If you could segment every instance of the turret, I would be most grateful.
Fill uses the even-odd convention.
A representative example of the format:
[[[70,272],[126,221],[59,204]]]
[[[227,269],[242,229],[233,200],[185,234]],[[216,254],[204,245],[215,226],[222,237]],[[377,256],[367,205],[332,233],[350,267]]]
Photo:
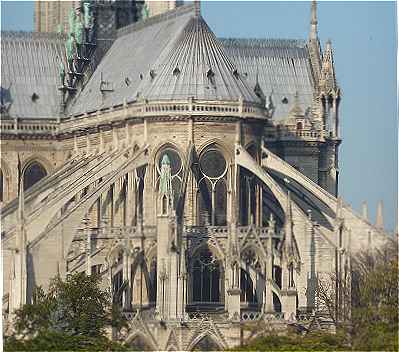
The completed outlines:
[[[319,78],[321,67],[321,53],[317,27],[318,23],[317,16],[317,5],[316,0],[312,0],[311,13],[310,30],[308,44],[311,64],[314,75],[316,85]]]
[[[369,220],[368,209],[368,205],[366,201],[365,200],[362,204],[362,215],[363,219],[367,221]]]
[[[383,201],[380,201],[377,206],[376,222],[375,225],[378,229],[383,230],[384,228],[383,211]]]

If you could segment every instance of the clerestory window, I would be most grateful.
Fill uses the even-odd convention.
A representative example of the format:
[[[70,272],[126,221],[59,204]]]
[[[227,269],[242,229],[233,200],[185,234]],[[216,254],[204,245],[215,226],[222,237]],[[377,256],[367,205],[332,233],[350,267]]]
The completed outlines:
[[[40,163],[36,162],[32,162],[32,163],[28,165],[25,169],[23,176],[24,187],[24,191],[28,189],[47,175],[47,171],[45,169]]]
[[[227,163],[221,152],[214,148],[210,148],[203,153],[200,157],[199,164],[199,177],[197,197],[197,224],[200,226],[214,225],[213,226],[227,226]]]
[[[223,283],[222,265],[221,264],[208,248],[203,248],[193,259],[191,270],[192,298],[192,304],[203,305],[217,305],[222,303]]]

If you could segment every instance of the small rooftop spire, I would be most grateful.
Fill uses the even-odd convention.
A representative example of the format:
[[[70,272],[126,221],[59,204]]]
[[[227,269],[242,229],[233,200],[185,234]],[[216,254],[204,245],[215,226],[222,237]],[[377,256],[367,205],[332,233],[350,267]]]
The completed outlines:
[[[312,0],[311,11],[311,28],[309,40],[316,40],[318,36],[317,31],[317,23],[318,25],[317,16],[317,4],[316,0]]]
[[[366,220],[370,219],[369,218],[368,211],[368,205],[366,201],[363,201],[362,206],[362,217]]]
[[[195,17],[197,18],[201,16],[201,7],[200,0],[194,0],[195,13]]]
[[[383,202],[382,200],[378,202],[377,208],[376,221],[375,226],[379,229],[383,230],[384,228],[383,211]]]

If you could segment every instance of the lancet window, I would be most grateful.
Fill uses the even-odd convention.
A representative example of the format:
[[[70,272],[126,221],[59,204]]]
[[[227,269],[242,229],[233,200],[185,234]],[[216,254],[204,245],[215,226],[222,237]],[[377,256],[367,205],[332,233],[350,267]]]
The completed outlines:
[[[220,262],[208,248],[203,248],[193,259],[191,270],[191,276],[192,296],[191,303],[197,305],[210,306],[208,307],[216,306],[222,303],[222,297],[224,290],[222,286],[224,281],[222,266]]]
[[[200,156],[199,163],[197,202],[197,222],[199,226],[213,225],[214,226],[225,226],[227,223],[227,163],[224,157],[220,151],[213,147],[208,149]]]
[[[23,178],[24,190],[28,189],[47,175],[47,171],[45,169],[40,163],[36,162],[32,162],[32,163],[28,165],[25,169]]]
[[[257,202],[256,195],[256,190],[257,182],[255,176],[246,170],[242,168],[240,178],[240,221],[243,226],[247,225],[254,224],[256,220],[256,206]]]
[[[244,168],[240,168],[240,190],[239,194],[240,200],[240,223],[245,226],[252,224],[256,224],[257,203],[259,202],[258,195],[260,191],[257,178],[250,172]],[[247,151],[254,160],[258,163],[258,149],[255,144],[251,144],[247,149]]]
[[[245,267],[241,268],[240,283],[241,294],[240,299],[241,303],[253,307],[259,305],[258,296],[258,285],[260,281],[262,276],[261,272],[262,268],[259,257],[255,251],[255,250],[251,248],[246,248],[243,252],[241,256],[244,263]]]
[[[150,264],[149,279],[149,300],[150,304],[154,304],[155,306],[157,295],[157,263],[156,258],[153,258],[153,259]]]
[[[240,297],[240,301],[249,305],[257,305],[258,302],[256,288],[256,282],[255,285],[250,275],[246,270],[242,269],[241,268],[240,283],[241,294]]]
[[[118,304],[121,308],[122,306],[123,295],[121,291],[123,283],[123,275],[122,270],[120,270],[113,276],[112,283],[112,287],[113,297],[114,303]]]
[[[288,286],[289,288],[293,288],[295,287],[294,276],[294,267],[293,263],[290,263],[288,267]]]
[[[135,217],[135,221],[137,224],[137,219],[140,215],[141,219],[143,215],[144,201],[144,180],[146,171],[146,167],[141,167],[143,168],[140,168],[135,171],[136,175],[135,174],[136,184],[136,198]]]
[[[170,169],[171,185],[173,196],[173,207],[176,207],[179,195],[182,182],[183,166],[182,160],[178,152],[174,148],[170,147],[166,147],[161,150],[158,156],[157,160],[157,164],[156,168],[158,177],[157,180],[157,186],[159,191],[162,187],[161,183],[163,183],[162,178],[162,163],[168,163]],[[166,197],[164,197],[161,202],[162,212],[163,214],[167,210]]]

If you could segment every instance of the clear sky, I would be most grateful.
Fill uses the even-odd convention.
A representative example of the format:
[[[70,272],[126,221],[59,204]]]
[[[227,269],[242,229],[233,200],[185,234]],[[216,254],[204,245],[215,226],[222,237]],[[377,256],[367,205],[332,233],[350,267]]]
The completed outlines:
[[[362,201],[367,199],[371,220],[374,221],[376,206],[379,199],[384,200],[384,214],[386,227],[392,231],[396,226],[397,210],[398,172],[397,155],[398,149],[397,134],[398,130],[397,123],[396,58],[397,52],[396,3],[381,1],[369,2],[357,1],[319,1],[318,6],[319,34],[323,46],[327,39],[331,39],[334,48],[337,80],[343,91],[340,113],[343,142],[340,149],[340,160],[339,191],[347,203],[351,204],[354,209],[360,211]],[[202,1],[202,13],[212,30],[220,37],[289,38],[307,38],[310,19],[310,2],[266,1],[253,2],[249,1]],[[32,30],[34,2],[25,1],[3,1],[1,3],[1,25],[3,30]]]

